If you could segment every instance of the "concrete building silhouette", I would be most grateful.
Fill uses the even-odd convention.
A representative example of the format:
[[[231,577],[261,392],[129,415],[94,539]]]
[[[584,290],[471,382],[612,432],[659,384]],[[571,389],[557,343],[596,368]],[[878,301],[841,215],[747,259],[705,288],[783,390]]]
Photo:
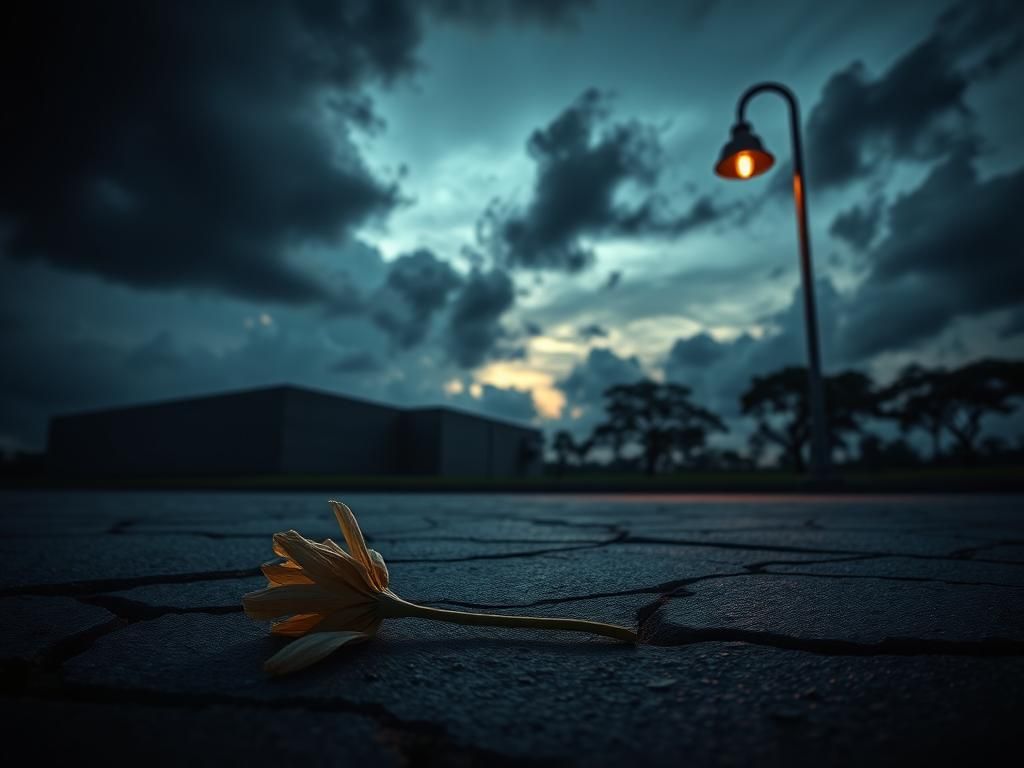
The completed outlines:
[[[540,470],[541,436],[538,430],[443,407],[400,409],[353,398],[291,386],[278,386],[53,417],[49,428],[48,461],[51,470],[62,475],[186,475],[327,474],[356,476],[405,475],[464,477],[510,477],[532,475]]]

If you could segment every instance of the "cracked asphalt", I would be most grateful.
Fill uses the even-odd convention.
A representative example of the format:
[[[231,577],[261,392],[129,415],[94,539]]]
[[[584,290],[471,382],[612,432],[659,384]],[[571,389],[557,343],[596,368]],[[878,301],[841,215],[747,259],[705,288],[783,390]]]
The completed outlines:
[[[339,535],[323,493],[24,493],[0,493],[0,671],[0,710],[9,743],[29,743],[36,760],[142,760],[159,765],[269,764],[502,765],[829,765],[978,763],[1014,746],[1024,708],[1024,500],[1020,497],[930,497],[338,495],[354,509],[369,540],[390,565],[393,589],[405,599],[445,607],[595,619],[637,627],[644,642],[634,648],[575,634],[461,627],[412,619],[389,620],[370,644],[345,650],[291,678],[268,680],[260,665],[283,642],[241,613],[240,596],[264,585],[257,566],[272,559],[270,535],[292,527],[313,539]]]

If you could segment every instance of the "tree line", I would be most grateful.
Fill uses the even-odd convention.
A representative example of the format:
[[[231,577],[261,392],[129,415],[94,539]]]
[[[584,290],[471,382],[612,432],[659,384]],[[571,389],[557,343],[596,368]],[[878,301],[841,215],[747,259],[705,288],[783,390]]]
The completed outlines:
[[[829,443],[834,459],[843,463],[874,467],[912,465],[924,462],[973,464],[983,459],[1024,460],[1024,435],[1012,446],[998,437],[982,435],[986,416],[1012,413],[1024,398],[1024,361],[984,359],[952,369],[908,365],[892,383],[880,387],[864,372],[849,370],[824,378]],[[773,454],[779,466],[803,472],[810,439],[807,368],[791,366],[754,378],[739,399],[740,413],[754,422],[746,453],[709,447],[710,436],[730,431],[720,415],[692,401],[692,389],[680,383],[645,380],[613,386],[604,391],[604,419],[581,441],[564,429],[553,434],[551,448],[558,471],[585,465],[601,452],[604,466],[632,470],[639,468],[650,474],[678,469],[752,469]],[[869,428],[889,422],[898,436],[887,440]],[[924,436],[930,449],[924,456],[914,447],[913,434]]]

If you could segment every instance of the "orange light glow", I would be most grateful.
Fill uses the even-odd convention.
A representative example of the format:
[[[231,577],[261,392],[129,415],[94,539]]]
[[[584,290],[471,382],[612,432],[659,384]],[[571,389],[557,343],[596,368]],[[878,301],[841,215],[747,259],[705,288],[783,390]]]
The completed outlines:
[[[738,177],[745,179],[752,177],[754,169],[754,161],[750,154],[746,152],[740,152],[736,158],[736,172]]]

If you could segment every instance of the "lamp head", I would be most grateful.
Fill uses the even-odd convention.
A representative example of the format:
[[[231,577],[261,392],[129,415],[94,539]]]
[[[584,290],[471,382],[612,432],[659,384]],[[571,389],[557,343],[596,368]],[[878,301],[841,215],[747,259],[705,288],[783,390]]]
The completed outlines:
[[[730,140],[724,145],[719,159],[715,166],[715,173],[724,178],[745,180],[761,174],[770,169],[774,163],[774,156],[765,150],[761,141],[752,131],[749,123],[740,120],[732,127]]]

